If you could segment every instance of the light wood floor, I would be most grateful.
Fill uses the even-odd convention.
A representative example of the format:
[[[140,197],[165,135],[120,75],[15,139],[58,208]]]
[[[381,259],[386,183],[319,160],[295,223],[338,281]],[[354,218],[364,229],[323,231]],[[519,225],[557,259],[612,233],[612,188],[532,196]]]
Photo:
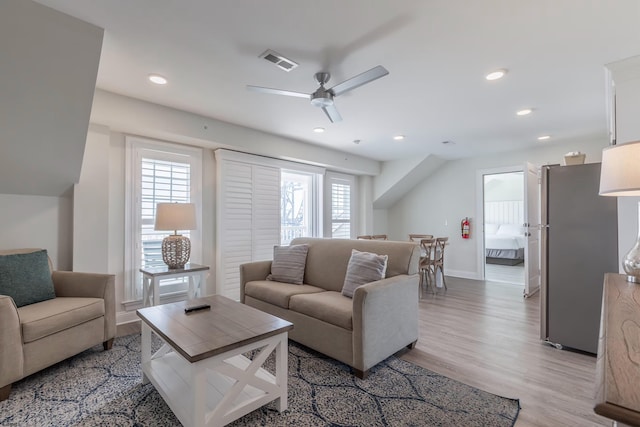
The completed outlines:
[[[503,283],[476,281],[447,277],[448,291],[438,290],[438,294],[426,293],[420,304],[420,338],[415,349],[403,354],[402,358],[438,373],[489,392],[507,397],[520,399],[521,410],[515,427],[544,426],[611,426],[610,421],[593,413],[595,357],[553,348],[539,341],[539,299],[537,295],[524,300],[521,287]],[[118,326],[118,336],[141,331],[137,322]]]
[[[595,368],[595,357],[554,348],[539,341],[539,293],[525,300],[520,287],[503,283],[477,281],[447,277],[448,291],[438,290],[438,294],[426,293],[420,303],[420,338],[415,349],[404,354],[402,358],[448,377],[501,396],[520,399],[521,410],[515,427],[544,426],[610,426],[611,422],[593,412]]]

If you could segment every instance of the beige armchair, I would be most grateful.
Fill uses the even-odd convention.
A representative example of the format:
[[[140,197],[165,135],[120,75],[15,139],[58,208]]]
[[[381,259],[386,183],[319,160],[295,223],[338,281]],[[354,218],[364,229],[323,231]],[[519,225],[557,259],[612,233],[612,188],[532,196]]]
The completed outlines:
[[[96,345],[102,343],[105,350],[111,349],[116,332],[115,315],[115,275],[60,271],[52,271],[52,279],[54,286],[55,298],[17,308],[12,296],[0,295],[0,401],[8,399],[11,389],[12,383]],[[8,251],[0,251],[0,255],[35,252],[40,249],[19,249]]]

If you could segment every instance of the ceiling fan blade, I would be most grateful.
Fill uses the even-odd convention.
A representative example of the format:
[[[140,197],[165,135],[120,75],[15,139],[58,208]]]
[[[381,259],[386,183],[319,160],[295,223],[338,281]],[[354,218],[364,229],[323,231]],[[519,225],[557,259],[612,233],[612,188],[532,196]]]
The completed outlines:
[[[291,91],[262,87],[257,86],[247,85],[247,89],[253,91],[271,94],[299,97],[309,99],[311,95],[303,93]]]
[[[329,105],[331,106],[322,107],[322,109],[332,123],[342,121],[342,118],[340,114],[336,108],[335,105]]]
[[[377,66],[373,68],[347,80],[332,87],[329,91],[333,93],[334,96],[337,96],[341,94],[354,89],[370,82],[379,78],[386,76],[389,72],[382,66]]]

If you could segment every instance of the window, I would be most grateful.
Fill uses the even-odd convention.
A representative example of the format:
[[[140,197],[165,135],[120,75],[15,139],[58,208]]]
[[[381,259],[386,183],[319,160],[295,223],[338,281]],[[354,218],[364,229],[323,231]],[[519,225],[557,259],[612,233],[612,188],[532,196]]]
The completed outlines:
[[[164,265],[161,252],[161,241],[172,232],[154,230],[156,204],[162,202],[196,203],[197,218],[201,218],[200,205],[202,150],[178,145],[145,140],[127,136],[127,207],[125,249],[127,279],[125,283],[126,298],[130,300],[139,300],[142,296],[142,279],[139,269]],[[180,232],[191,239],[191,259],[197,262],[201,257],[201,242],[199,229]],[[172,292],[186,292],[187,280],[175,279],[161,283],[163,293]]]
[[[325,212],[326,221],[325,236],[333,238],[343,238],[347,239],[355,237],[355,232],[356,228],[355,221],[355,176],[333,173],[327,173],[325,177],[326,192],[325,197],[327,208]]]
[[[320,174],[309,173],[289,170],[283,170],[281,174],[281,236],[280,243],[287,246],[294,238],[312,236],[318,236],[319,225],[318,190]]]

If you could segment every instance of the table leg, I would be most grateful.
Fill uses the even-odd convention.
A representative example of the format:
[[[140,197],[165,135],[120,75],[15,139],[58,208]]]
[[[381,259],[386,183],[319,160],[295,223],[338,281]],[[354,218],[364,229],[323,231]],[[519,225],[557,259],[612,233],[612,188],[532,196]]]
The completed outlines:
[[[197,427],[204,426],[206,425],[207,411],[205,405],[205,390],[206,370],[201,363],[191,363],[190,370],[191,368],[191,377],[193,381],[192,393],[193,415],[193,425]],[[216,425],[215,420],[213,425]]]
[[[151,328],[145,323],[147,322],[142,321],[141,348],[141,359],[143,367],[151,361]],[[149,383],[149,380],[144,372],[144,367],[142,373],[142,383],[145,384]]]
[[[280,337],[279,341],[276,347],[275,353],[276,383],[280,390],[280,396],[276,402],[279,412],[285,411],[288,407],[287,396],[288,360],[288,345],[287,334],[284,334],[284,337]]]
[[[160,304],[160,294],[159,290],[160,278],[158,277],[154,277],[152,281],[153,302],[154,307],[155,306]]]

